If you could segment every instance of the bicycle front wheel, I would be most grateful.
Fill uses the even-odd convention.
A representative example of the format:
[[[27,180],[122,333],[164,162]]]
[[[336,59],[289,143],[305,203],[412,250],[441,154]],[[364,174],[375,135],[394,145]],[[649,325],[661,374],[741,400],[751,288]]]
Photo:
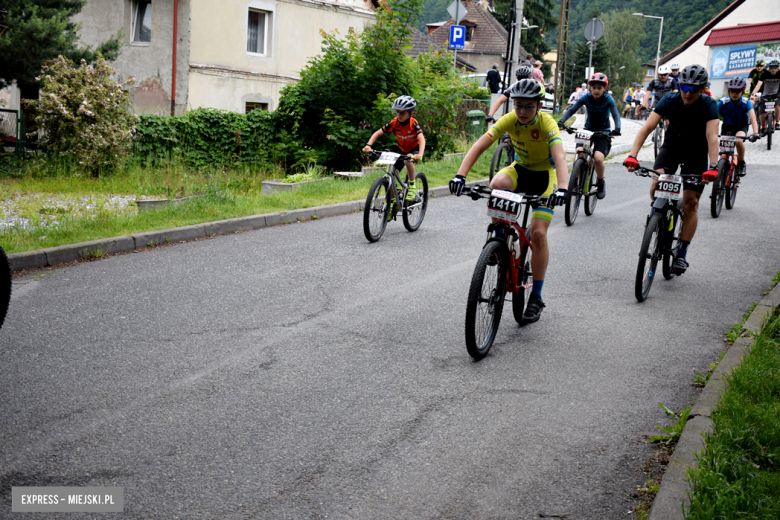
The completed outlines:
[[[416,176],[416,185],[420,188],[410,187],[410,189],[415,189],[417,193],[415,202],[407,201],[402,214],[404,227],[410,232],[416,231],[420,226],[424,218],[427,207],[428,197],[428,186],[427,177],[422,173],[418,172]]]
[[[738,174],[735,167],[731,167],[729,171],[729,175],[726,180],[726,191],[725,204],[727,209],[731,210],[734,206],[737,194],[738,186]]]
[[[597,180],[597,176],[595,174],[595,160],[591,165],[585,180],[583,191],[586,193],[584,207],[586,216],[590,216],[594,213],[597,202],[598,201],[597,192],[593,189]]]
[[[587,173],[588,163],[582,158],[578,158],[573,165],[569,180],[568,191],[568,195],[565,202],[565,221],[568,226],[572,226],[576,219],[583,194],[583,187],[585,183],[585,177]]]
[[[389,185],[388,177],[380,177],[374,181],[370,189],[365,203],[363,225],[365,237],[371,242],[375,242],[380,239],[386,227],[390,213],[391,200],[388,193]]]
[[[640,303],[647,298],[653,281],[660,253],[659,243],[662,231],[661,229],[662,217],[660,211],[652,214],[646,226],[640,251],[635,283],[635,296]]]
[[[658,153],[663,143],[665,121],[662,119],[659,123],[655,130],[653,142],[654,142],[654,157],[657,158]]]
[[[676,204],[680,214],[672,217],[674,220],[668,232],[671,232],[671,237],[668,239],[669,247],[663,251],[662,271],[664,278],[668,280],[672,278],[673,274],[671,268],[676,257],[676,253],[678,248],[683,220],[682,203],[679,199]]]
[[[491,162],[489,179],[492,181],[493,177],[502,169],[512,163],[514,156],[514,152],[511,144],[506,142],[501,142],[495,149]]]
[[[772,141],[772,137],[774,132],[774,126],[775,124],[773,115],[767,114],[766,119],[767,123],[766,134],[767,146],[767,150],[771,150]]]
[[[4,250],[0,246],[0,326],[1,328],[9,306],[12,287],[12,278],[9,261]]]
[[[730,164],[726,159],[720,158],[717,169],[718,173],[717,177],[713,184],[711,196],[710,195],[711,203],[711,214],[713,218],[718,218],[722,209],[726,191],[725,184],[726,177],[729,173]]]
[[[512,296],[512,305],[514,318],[518,324],[523,325],[522,317],[532,290],[533,281],[531,265],[532,251],[528,246],[524,246],[521,255],[521,259],[518,277],[518,282],[519,286],[517,291]]]
[[[509,266],[509,252],[504,242],[493,240],[485,245],[474,269],[467,302],[465,331],[467,351],[474,360],[479,360],[486,356],[492,345],[497,332],[501,317],[506,289],[507,270]]]

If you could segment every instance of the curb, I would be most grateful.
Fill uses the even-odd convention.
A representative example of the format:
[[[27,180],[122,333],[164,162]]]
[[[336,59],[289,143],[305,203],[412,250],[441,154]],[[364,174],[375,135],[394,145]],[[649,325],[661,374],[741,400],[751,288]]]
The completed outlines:
[[[260,229],[268,227],[351,213],[364,210],[365,200],[357,200],[348,202],[272,213],[240,217],[162,230],[144,232],[126,236],[121,236],[18,253],[7,254],[12,271],[40,268],[83,259],[139,250],[167,243],[181,242],[210,237]],[[437,198],[450,195],[448,185],[429,189],[429,198]],[[487,180],[480,180],[466,183],[470,186]]]
[[[724,357],[713,372],[693,407],[668,465],[658,492],[652,504],[648,520],[675,520],[684,518],[684,510],[689,510],[690,502],[688,494],[690,490],[686,477],[686,471],[689,466],[695,468],[698,463],[698,454],[705,446],[703,434],[712,432],[713,424],[711,416],[721,395],[726,389],[725,376],[741,363],[744,356],[749,353],[755,341],[753,337],[745,337],[746,332],[759,332],[767,315],[772,313],[774,308],[780,307],[780,284],[777,284],[760,302],[752,312],[743,326],[741,335],[728,350]]]

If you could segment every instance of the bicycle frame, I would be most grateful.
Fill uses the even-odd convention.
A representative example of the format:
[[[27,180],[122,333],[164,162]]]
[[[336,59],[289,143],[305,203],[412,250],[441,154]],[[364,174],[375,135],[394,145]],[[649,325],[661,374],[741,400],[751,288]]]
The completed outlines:
[[[396,168],[394,164],[385,164],[385,177],[387,178],[390,185],[389,193],[394,200],[404,200],[411,184],[402,180],[400,176],[400,171]],[[416,207],[422,204],[421,201],[405,207],[409,209]],[[405,160],[411,160],[411,156],[407,155],[401,155],[398,159]],[[398,188],[399,184],[401,188],[401,191],[399,195]],[[395,214],[398,208],[394,208],[393,213]],[[380,152],[371,152],[376,153]]]

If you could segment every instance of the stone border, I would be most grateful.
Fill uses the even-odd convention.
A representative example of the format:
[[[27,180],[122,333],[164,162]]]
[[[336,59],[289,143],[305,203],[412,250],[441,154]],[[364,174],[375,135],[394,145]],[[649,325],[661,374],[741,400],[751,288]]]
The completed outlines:
[[[150,231],[131,235],[108,238],[19,253],[8,254],[11,270],[15,271],[52,266],[85,258],[98,258],[112,254],[132,251],[156,246],[160,244],[178,242],[259,229],[267,227],[351,213],[364,210],[365,200],[353,201],[322,206],[221,220],[157,231]],[[448,185],[429,188],[429,198],[436,198],[450,195]],[[487,181],[484,179],[467,183],[471,185]]]
[[[742,333],[729,349],[710,377],[692,409],[677,445],[669,462],[659,490],[653,502],[648,520],[675,520],[684,518],[684,509],[688,510],[690,506],[689,491],[689,484],[686,480],[686,470],[689,466],[695,468],[698,463],[698,454],[705,446],[703,434],[712,432],[713,428],[712,414],[722,393],[726,387],[725,376],[741,363],[744,356],[749,353],[755,341],[754,337],[748,337],[745,333],[756,333],[760,331],[766,317],[772,313],[775,308],[780,307],[780,284],[778,284],[761,301],[752,312],[743,326]]]

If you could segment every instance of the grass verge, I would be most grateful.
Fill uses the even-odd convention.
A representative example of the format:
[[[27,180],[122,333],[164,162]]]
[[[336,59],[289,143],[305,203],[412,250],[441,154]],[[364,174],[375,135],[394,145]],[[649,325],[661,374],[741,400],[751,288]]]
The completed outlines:
[[[6,162],[0,170],[0,200],[25,199],[23,203],[16,205],[16,211],[31,224],[27,227],[14,226],[0,230],[0,243],[8,254],[99,239],[245,216],[311,207],[363,199],[376,176],[348,180],[329,178],[325,181],[307,184],[294,192],[262,195],[261,181],[282,177],[280,172],[238,167],[229,170],[220,168],[208,172],[194,171],[177,162],[164,163],[151,168],[132,161],[116,173],[92,177],[76,173],[64,166],[44,163],[40,158],[38,164]],[[182,193],[186,195],[199,193],[205,196],[152,211],[137,214],[134,207],[121,212],[101,203],[115,195],[142,197],[168,197]],[[462,159],[449,159],[419,164],[418,169],[426,174],[430,187],[446,185],[456,173]],[[482,155],[471,171],[469,181],[488,177],[492,148]],[[79,205],[74,199],[98,200],[87,212],[74,210]],[[68,205],[53,207],[51,203],[36,203],[43,196],[48,199],[67,199]]]
[[[690,510],[687,519],[737,518],[780,519],[780,316],[777,312],[767,321],[750,352],[727,378],[727,390],[721,397],[713,414],[714,430],[706,439],[706,443],[697,468],[687,470],[692,489]]]

